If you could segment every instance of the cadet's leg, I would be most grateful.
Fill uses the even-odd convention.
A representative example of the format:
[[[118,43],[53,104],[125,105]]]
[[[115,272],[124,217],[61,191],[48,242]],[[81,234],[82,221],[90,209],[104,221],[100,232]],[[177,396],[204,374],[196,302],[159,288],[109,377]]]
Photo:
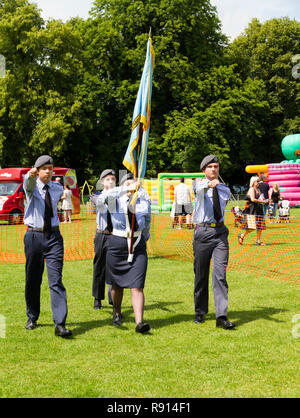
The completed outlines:
[[[217,244],[213,252],[213,261],[212,282],[214,297],[216,315],[216,319],[217,318],[222,316],[227,317],[228,305],[228,285],[226,279],[226,271],[228,263],[229,254],[228,237],[228,231],[227,231],[216,238]]]
[[[212,244],[212,240],[213,236],[209,230],[203,227],[199,227],[195,230],[193,243],[194,257],[194,271],[195,275],[194,292],[194,298],[195,310],[196,314],[205,315],[208,311],[208,303],[209,297],[208,288],[209,274],[210,262],[213,248]]]
[[[94,241],[94,249],[95,253],[93,263],[93,283],[92,294],[95,299],[102,300],[105,298],[105,264],[106,252],[105,239],[105,235],[97,232]]]
[[[108,287],[108,300],[110,305],[113,305],[112,297],[111,292],[112,287],[110,284]]]
[[[131,291],[132,306],[134,311],[135,319],[136,324],[143,322],[144,304],[144,293],[142,288],[132,288]]]
[[[43,242],[43,235],[42,233],[30,231],[25,234],[24,239],[24,245],[26,260],[26,265],[25,270],[26,274],[25,287],[25,297],[27,309],[27,316],[35,323],[39,317],[40,311],[40,291],[44,266],[44,260],[42,248]]]
[[[67,309],[67,304],[66,291],[62,281],[63,258],[64,254],[63,239],[59,231],[55,231],[47,241],[45,254],[47,269],[51,300],[51,304],[53,316],[53,320],[56,325],[65,325],[68,310]]]
[[[115,285],[112,285],[111,292],[112,299],[114,308],[114,315],[121,315],[121,307],[123,296],[123,288],[121,288]]]

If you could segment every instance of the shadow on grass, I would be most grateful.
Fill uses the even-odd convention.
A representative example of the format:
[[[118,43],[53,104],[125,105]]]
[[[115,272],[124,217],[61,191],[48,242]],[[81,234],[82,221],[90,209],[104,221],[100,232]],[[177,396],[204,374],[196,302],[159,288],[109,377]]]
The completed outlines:
[[[279,313],[288,311],[284,309],[270,307],[256,307],[252,310],[229,311],[229,319],[235,322],[236,326],[239,327],[248,323],[263,319],[264,320],[280,323],[284,323],[284,321],[274,318],[272,316]],[[72,330],[74,338],[79,335],[84,334],[96,328],[107,326],[115,327],[112,323],[112,315],[110,318],[100,319],[83,322],[73,322],[68,324]],[[163,328],[176,324],[187,322],[194,322],[194,314],[175,314],[171,315],[166,318],[154,319],[149,321],[152,330]],[[183,302],[158,302],[145,306],[145,311],[154,310],[160,310],[172,313],[172,311],[167,306],[180,304]],[[125,324],[134,323],[134,317],[132,309],[128,308],[123,310],[123,325],[116,327],[119,331],[124,331],[128,330]],[[216,317],[215,313],[208,313],[205,317],[206,321],[212,320],[216,321]],[[149,335],[153,335],[150,332]]]
[[[248,323],[263,319],[264,320],[280,323],[286,322],[272,317],[274,315],[282,312],[286,312],[288,310],[283,309],[268,307],[257,307],[252,310],[246,311],[231,311],[228,316],[230,320],[234,321],[237,327],[241,326]],[[151,328],[156,329],[166,327],[168,326],[185,322],[194,322],[195,314],[177,314],[167,318],[157,319],[151,321]],[[208,313],[205,317],[206,321],[214,320],[215,322],[216,318],[215,313]]]
[[[283,323],[286,322],[272,317],[274,315],[283,312],[287,312],[287,309],[276,308],[272,307],[254,307],[254,310],[242,311],[230,311],[229,315],[231,319],[235,322],[236,326],[240,326],[245,324],[251,322],[262,319],[279,323]]]
[[[132,308],[122,309],[123,318],[123,322],[122,326],[114,326],[112,323],[112,308],[108,308],[111,312],[111,317],[109,318],[95,320],[84,322],[72,322],[67,325],[71,327],[76,326],[73,329],[72,327],[73,337],[83,334],[95,328],[100,328],[104,326],[111,326],[123,331],[128,329],[125,324],[128,320],[128,323],[132,321],[134,322],[134,317]],[[183,302],[159,302],[145,306],[145,311],[150,310],[160,310],[168,312],[173,312],[167,306],[172,305],[180,304]],[[168,321],[172,322],[172,317]],[[151,321],[151,325],[156,321]]]

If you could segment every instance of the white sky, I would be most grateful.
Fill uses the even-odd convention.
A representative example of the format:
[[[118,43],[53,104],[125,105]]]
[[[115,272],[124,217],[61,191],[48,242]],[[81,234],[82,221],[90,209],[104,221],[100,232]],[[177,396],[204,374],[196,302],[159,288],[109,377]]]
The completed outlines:
[[[219,18],[222,23],[222,28],[224,33],[229,36],[231,41],[237,36],[243,32],[253,18],[256,17],[262,22],[273,18],[277,18],[286,16],[292,19],[300,20],[300,0],[253,0],[249,1],[243,0],[211,0],[211,4],[217,8]]]
[[[93,0],[30,0],[30,2],[38,4],[38,8],[42,10],[41,14],[44,19],[54,18],[55,19],[60,19],[65,21],[73,17],[79,16],[85,19],[89,17],[89,12],[92,7]]]
[[[211,4],[217,7],[218,15],[222,23],[223,32],[232,40],[241,33],[246,28],[253,17],[256,17],[262,22],[275,17],[289,16],[292,20],[294,18],[300,21],[300,0],[253,0],[249,1],[243,0],[211,0]],[[44,19],[53,18],[65,21],[72,17],[79,16],[87,19],[94,0],[31,0],[35,2],[42,11],[42,15]]]

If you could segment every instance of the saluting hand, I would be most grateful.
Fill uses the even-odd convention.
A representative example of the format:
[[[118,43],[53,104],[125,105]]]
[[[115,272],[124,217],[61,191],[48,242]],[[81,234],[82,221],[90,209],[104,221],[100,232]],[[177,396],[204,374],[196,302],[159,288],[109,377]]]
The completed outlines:
[[[213,188],[214,188],[221,183],[220,182],[218,179],[213,179],[215,180],[211,180],[208,184],[208,187]]]
[[[31,168],[31,170],[29,172],[29,176],[32,178],[36,178],[37,174],[38,176],[38,172],[37,168],[33,167],[35,168]]]

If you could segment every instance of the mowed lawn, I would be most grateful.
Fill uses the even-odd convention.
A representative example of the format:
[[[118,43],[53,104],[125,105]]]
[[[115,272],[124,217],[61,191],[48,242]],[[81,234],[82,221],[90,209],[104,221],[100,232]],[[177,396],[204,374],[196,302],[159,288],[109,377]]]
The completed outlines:
[[[105,300],[103,311],[94,311],[91,293],[92,275],[92,260],[64,263],[64,283],[67,289],[69,313],[67,325],[73,332],[73,339],[65,340],[54,336],[46,271],[42,287],[41,312],[38,329],[32,331],[25,330],[26,312],[24,297],[24,265],[0,265],[0,313],[2,321],[2,330],[0,334],[0,397],[131,397],[135,398],[150,397],[300,397],[300,333],[298,316],[300,312],[300,287],[292,284],[245,274],[229,272],[230,319],[236,322],[237,328],[231,332],[215,328],[215,315],[211,288],[210,311],[204,324],[196,325],[193,321],[193,263],[156,258],[150,258],[145,290],[146,301],[145,318],[151,325],[151,332],[146,335],[136,334],[129,290],[125,291],[123,306],[124,322],[122,328],[112,326],[112,309]]]

